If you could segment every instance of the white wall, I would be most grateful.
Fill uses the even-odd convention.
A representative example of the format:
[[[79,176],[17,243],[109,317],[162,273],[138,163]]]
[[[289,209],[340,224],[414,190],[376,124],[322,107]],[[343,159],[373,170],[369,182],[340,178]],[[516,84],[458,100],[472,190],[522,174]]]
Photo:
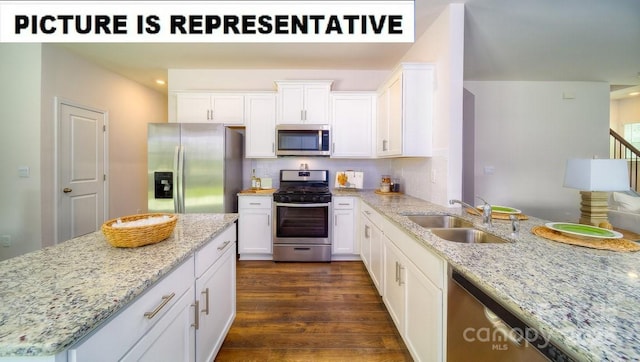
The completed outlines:
[[[524,213],[549,220],[578,222],[580,197],[578,191],[563,187],[565,162],[569,158],[609,158],[609,84],[599,82],[586,82],[468,81],[463,84],[475,97],[475,192],[494,204],[507,205],[521,209]],[[572,94],[574,99],[564,99],[562,94]]]
[[[419,39],[403,58],[402,62],[427,62],[436,64],[436,89],[434,93],[434,114],[433,135],[434,157],[425,159],[396,159],[393,164],[397,176],[404,180],[407,194],[442,205],[447,205],[450,198],[460,199],[462,190],[462,125],[464,26],[464,4],[450,4]]]
[[[611,101],[610,106],[611,107],[610,114],[610,123],[612,128],[621,135],[624,136],[624,125],[630,123],[640,123],[640,96],[634,96],[636,97],[624,98]]]
[[[53,212],[55,208],[51,183],[45,180],[54,179],[54,132],[54,98],[59,97],[83,105],[108,112],[109,162],[108,170],[109,188],[109,218],[136,213],[147,209],[146,134],[146,125],[150,122],[166,122],[167,101],[166,96],[98,66],[54,45],[43,45],[42,114],[43,154],[43,245],[53,244],[54,226]]]
[[[10,236],[12,245],[8,247],[0,246],[0,261],[8,258],[39,249],[41,236],[40,223],[40,120],[41,47],[39,44],[12,44],[0,43],[0,78],[3,82],[0,91],[0,169],[0,235]],[[31,175],[27,178],[18,177],[18,169],[21,165],[29,167]]]

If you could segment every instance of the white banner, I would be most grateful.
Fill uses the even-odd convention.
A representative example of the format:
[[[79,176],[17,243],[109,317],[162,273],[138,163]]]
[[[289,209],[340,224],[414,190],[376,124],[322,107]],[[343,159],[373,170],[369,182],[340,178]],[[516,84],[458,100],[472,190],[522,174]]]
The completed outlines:
[[[0,2],[0,42],[33,42],[44,43],[67,42],[188,42],[219,43],[236,42],[414,42],[414,1],[395,0],[389,1],[326,1],[152,1],[44,1]]]

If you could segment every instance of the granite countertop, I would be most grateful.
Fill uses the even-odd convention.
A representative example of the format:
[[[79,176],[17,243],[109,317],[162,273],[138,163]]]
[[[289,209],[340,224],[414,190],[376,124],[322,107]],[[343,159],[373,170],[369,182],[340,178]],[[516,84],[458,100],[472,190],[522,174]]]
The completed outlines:
[[[467,244],[451,242],[435,237],[432,233],[409,220],[403,213],[437,213],[460,214],[460,209],[450,209],[405,195],[381,196],[372,192],[335,192],[336,195],[351,195],[359,197],[389,219],[407,231],[419,242],[442,257],[452,266],[556,344],[580,360],[607,361],[640,360],[640,252],[619,252],[599,250],[560,243],[541,238],[531,233],[532,227],[542,225],[548,221],[531,217],[527,220],[520,221],[520,233],[516,239],[511,238],[511,221],[494,220],[490,229],[483,227],[481,218],[465,213],[459,216],[474,222],[476,228],[486,230],[513,242],[500,244]]]
[[[116,248],[111,246],[100,231],[66,241],[60,244],[0,262],[0,339],[0,357],[23,356],[51,356],[63,351],[133,300],[162,277],[185,260],[208,241],[237,220],[238,214],[180,214],[173,235],[167,239],[156,244],[135,248]]]

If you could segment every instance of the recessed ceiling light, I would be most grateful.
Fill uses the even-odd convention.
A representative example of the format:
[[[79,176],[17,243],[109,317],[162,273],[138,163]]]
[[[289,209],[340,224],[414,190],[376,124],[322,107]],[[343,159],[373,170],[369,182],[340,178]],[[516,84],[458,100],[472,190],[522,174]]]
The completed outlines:
[[[629,93],[629,96],[635,96],[640,95],[640,92],[636,91],[637,92],[633,92]]]
[[[166,83],[164,80],[158,79],[157,78],[156,83],[159,85],[165,85]]]

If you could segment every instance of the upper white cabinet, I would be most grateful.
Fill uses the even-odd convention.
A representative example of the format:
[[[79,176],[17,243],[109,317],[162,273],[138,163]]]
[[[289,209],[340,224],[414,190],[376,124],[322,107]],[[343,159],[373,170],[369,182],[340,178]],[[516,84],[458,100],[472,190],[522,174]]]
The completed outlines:
[[[183,123],[218,123],[239,125],[244,124],[244,95],[232,93],[178,93],[176,97],[176,122]]]
[[[277,124],[329,124],[329,100],[332,81],[276,81],[278,99]]]
[[[378,105],[376,145],[376,154],[380,157],[391,157],[395,156],[410,157],[432,157],[432,129],[434,78],[434,68],[433,64],[415,63],[402,63],[394,71],[391,76],[378,91]]]
[[[373,128],[375,124],[376,116],[376,92],[332,92],[330,97],[331,103],[331,134],[332,140],[331,153],[331,157],[336,158],[370,158],[374,156]]]
[[[245,158],[275,158],[275,134],[276,112],[276,95],[272,93],[266,93],[262,94],[258,93],[256,94],[247,94],[245,97],[245,123],[246,127],[245,140]]]

